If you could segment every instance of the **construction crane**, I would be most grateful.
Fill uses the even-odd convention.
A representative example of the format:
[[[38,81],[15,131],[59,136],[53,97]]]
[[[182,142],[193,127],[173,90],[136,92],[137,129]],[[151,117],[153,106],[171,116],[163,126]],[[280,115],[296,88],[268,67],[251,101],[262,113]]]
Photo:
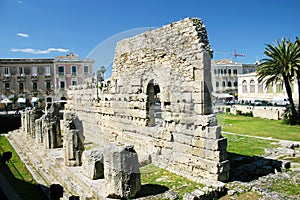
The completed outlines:
[[[234,63],[236,60],[237,55],[238,56],[243,57],[245,57],[245,54],[237,54],[235,48],[234,51],[234,55],[233,53],[234,59]]]
[[[236,62],[236,57],[239,57],[237,56],[241,57],[245,57],[247,55],[243,54],[239,54],[235,52],[237,51],[234,49],[233,55],[232,53],[222,52],[216,51],[213,53],[228,55],[232,55],[234,58],[234,62]]]

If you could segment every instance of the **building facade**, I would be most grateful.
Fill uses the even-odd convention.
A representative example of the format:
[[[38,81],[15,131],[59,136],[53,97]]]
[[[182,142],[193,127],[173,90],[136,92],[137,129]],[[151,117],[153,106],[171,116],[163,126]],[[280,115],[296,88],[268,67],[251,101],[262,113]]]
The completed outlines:
[[[239,101],[242,102],[250,101],[252,102],[255,100],[265,100],[271,102],[272,102],[274,98],[287,98],[287,95],[283,82],[280,81],[275,84],[271,85],[267,87],[264,81],[260,83],[258,81],[258,77],[256,76],[256,72],[251,72],[253,73],[243,74],[238,76],[238,87]],[[293,99],[296,104],[298,101],[298,87],[297,81],[294,81],[292,85],[292,89]]]
[[[233,95],[237,95],[238,91],[238,75],[245,74],[256,71],[258,65],[254,64],[244,64],[240,63],[232,62],[232,60],[220,60],[212,62],[211,67],[212,84],[213,88],[213,94],[217,96],[219,92],[220,93],[229,93]]]
[[[94,69],[93,67],[94,61],[91,59],[81,59],[77,57],[77,56],[73,54],[68,54],[70,55],[64,56],[56,57],[53,62],[54,68],[54,88],[56,100],[62,100],[66,98],[67,92],[66,94],[66,89],[73,85],[84,84],[85,80],[90,78],[93,77],[94,71],[93,73]]]
[[[38,58],[30,59],[26,58],[14,59],[16,58],[10,59],[11,58],[0,59],[0,97],[17,98],[22,98],[30,102],[36,101],[39,99],[43,99],[49,102],[60,100],[66,98],[66,90],[70,85],[83,84],[85,79],[93,76],[93,67],[94,61],[91,59],[79,59],[75,54],[69,54],[66,56],[51,58]]]

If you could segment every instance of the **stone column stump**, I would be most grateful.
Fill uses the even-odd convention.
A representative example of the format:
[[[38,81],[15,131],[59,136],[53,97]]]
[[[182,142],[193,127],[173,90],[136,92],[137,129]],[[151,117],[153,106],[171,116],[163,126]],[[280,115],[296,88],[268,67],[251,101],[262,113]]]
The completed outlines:
[[[111,198],[126,198],[126,199],[134,197],[141,187],[140,172],[139,167],[138,156],[134,149],[133,145],[120,146],[115,144],[111,144],[104,148],[104,167],[105,187],[105,191],[106,197]]]
[[[102,149],[98,148],[94,148],[83,152],[82,157],[83,174],[89,178],[93,180],[98,179],[104,178],[104,166],[103,162],[104,158],[103,157],[103,153]]]

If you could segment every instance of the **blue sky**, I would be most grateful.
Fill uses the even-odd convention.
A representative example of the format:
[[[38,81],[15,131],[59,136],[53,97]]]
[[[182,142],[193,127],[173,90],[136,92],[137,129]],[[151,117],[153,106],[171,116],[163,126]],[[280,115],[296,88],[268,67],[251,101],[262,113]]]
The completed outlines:
[[[201,18],[206,26],[210,43],[214,52],[214,60],[226,58],[233,58],[232,54],[235,48],[238,53],[245,54],[247,57],[237,57],[237,62],[253,63],[258,59],[263,58],[263,53],[266,43],[271,43],[283,37],[290,38],[294,41],[296,36],[300,36],[300,0],[294,0],[176,0],[72,0],[0,0],[0,58],[38,58],[53,57],[59,55],[64,55],[72,51],[82,57],[87,57],[95,47],[99,46],[114,36],[128,31],[132,34],[133,30],[146,30],[150,27],[159,27],[187,17],[196,17]],[[102,52],[113,54],[113,50],[102,50]]]

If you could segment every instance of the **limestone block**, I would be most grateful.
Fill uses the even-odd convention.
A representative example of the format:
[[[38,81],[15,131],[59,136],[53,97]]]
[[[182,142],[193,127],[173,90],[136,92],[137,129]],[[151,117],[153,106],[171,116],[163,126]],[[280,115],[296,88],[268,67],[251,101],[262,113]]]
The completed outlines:
[[[172,142],[174,140],[173,135],[173,134],[168,131],[162,131],[161,135],[161,139]]]
[[[206,127],[206,133],[205,137],[211,139],[219,139],[221,135],[221,126],[210,126]]]
[[[194,124],[196,125],[203,126],[207,127],[205,126],[217,126],[218,124],[217,120],[215,116],[216,115],[210,114],[208,115],[195,115],[194,118]]]
[[[179,116],[180,123],[185,124],[193,124],[194,120],[194,116],[192,114],[188,113],[180,113]]]
[[[195,156],[199,156],[199,157],[215,161],[223,161],[227,159],[227,152],[225,151],[214,151],[206,149],[195,147],[189,149],[189,153],[190,153]]]
[[[194,104],[194,111],[197,115],[201,115],[205,114],[205,111],[204,104],[196,103],[198,104]]]
[[[174,142],[173,146],[173,150],[177,152],[184,153],[186,153],[190,151],[191,147],[190,145],[184,144],[178,142]]]
[[[199,147],[199,148],[203,148],[216,151],[219,150],[226,150],[227,146],[227,138],[214,139],[210,139],[198,137],[194,137],[192,141],[192,146]]]
[[[183,200],[199,200],[199,199],[196,195],[189,193],[185,193],[183,196]]]
[[[66,167],[67,166],[81,166],[82,162],[82,158],[81,158],[83,150],[84,150],[84,138],[81,137],[80,134],[79,130],[73,129],[67,129],[67,131],[65,134],[66,137],[63,145],[65,154],[64,159]]]
[[[101,178],[104,178],[104,169],[103,152],[101,148],[95,148],[87,151],[84,151],[82,155],[82,160],[83,174],[93,180]]]
[[[166,121],[172,121],[172,113],[170,112],[162,112],[162,118]]]
[[[104,161],[105,191],[106,197],[111,198],[130,198],[134,197],[136,193],[140,190],[141,186],[140,174],[139,167],[138,157],[132,145],[119,146],[114,144],[109,144],[111,145],[106,146],[104,150]]]
[[[36,129],[35,127],[36,135],[35,133],[36,137],[36,142],[39,143],[43,143],[43,131],[42,118],[38,119],[35,121],[36,126],[35,124]]]
[[[57,130],[57,126],[56,122],[48,122],[50,123],[45,123],[44,129],[43,131],[44,135],[43,139],[44,146],[46,149],[50,149],[55,148],[59,146],[60,142],[58,140],[61,138],[58,135]]]
[[[174,136],[174,141],[178,142],[179,143],[191,145],[192,143],[192,141],[193,137],[189,135],[187,135],[180,133],[175,133]]]

